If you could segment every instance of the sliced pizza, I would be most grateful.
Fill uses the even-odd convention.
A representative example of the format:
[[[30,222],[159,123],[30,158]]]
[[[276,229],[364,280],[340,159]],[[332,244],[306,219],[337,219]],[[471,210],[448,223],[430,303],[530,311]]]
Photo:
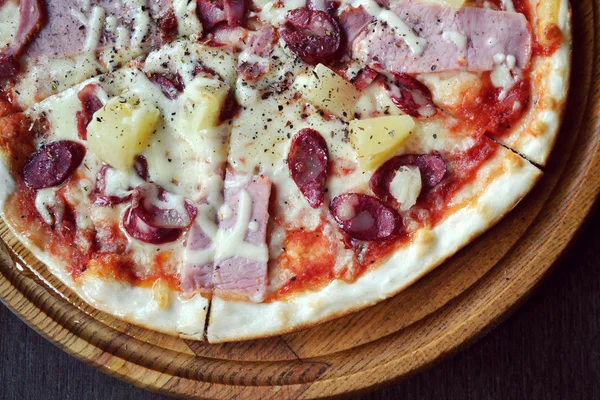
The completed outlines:
[[[299,329],[363,308],[397,293],[449,257],[503,217],[534,186],[553,146],[565,101],[570,69],[570,12],[567,0],[504,0],[500,1],[384,0],[302,1],[174,0],[139,6],[138,2],[83,2],[74,10],[70,1],[45,6],[48,19],[22,19],[0,33],[20,31],[0,53],[0,78],[5,78],[0,124],[1,181],[0,204],[4,219],[15,234],[80,296],[98,308],[135,323],[172,334],[218,342],[263,337]],[[57,15],[86,22],[63,38],[51,34]],[[30,4],[35,11],[45,2],[0,1],[0,20]],[[61,77],[81,58],[94,61],[95,70],[81,68],[75,78]],[[55,43],[56,53],[36,57],[35,48],[49,51]],[[18,113],[9,103],[30,107]]]
[[[0,152],[3,157],[3,217],[13,230],[56,275],[90,304],[134,323],[167,332],[202,338],[208,301],[204,296],[179,291],[179,269],[188,232],[197,215],[217,207],[221,197],[231,115],[233,99],[231,86],[227,81],[235,72],[235,63],[231,52],[186,41],[180,41],[150,55],[146,64],[99,76],[43,101],[25,112],[12,114],[0,120]]]

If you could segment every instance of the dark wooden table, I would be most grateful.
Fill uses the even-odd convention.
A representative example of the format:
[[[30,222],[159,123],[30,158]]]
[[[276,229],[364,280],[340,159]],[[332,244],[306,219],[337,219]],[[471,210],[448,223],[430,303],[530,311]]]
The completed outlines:
[[[505,322],[469,349],[412,378],[366,395],[362,399],[535,399],[600,399],[600,212],[595,212],[573,247],[551,276],[542,284],[527,303]],[[6,308],[0,305],[0,399],[145,399],[158,399],[164,397],[143,391],[103,374],[67,355],[30,329]]]

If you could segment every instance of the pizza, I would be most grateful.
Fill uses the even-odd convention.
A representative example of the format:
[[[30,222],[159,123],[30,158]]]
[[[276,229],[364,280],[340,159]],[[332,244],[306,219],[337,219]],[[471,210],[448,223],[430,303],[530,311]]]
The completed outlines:
[[[169,334],[215,343],[265,337],[304,328],[365,308],[396,294],[446,260],[505,215],[536,185],[557,136],[568,90],[571,52],[570,6],[566,0],[322,0],[74,1],[0,0],[0,37],[6,44],[0,51],[0,213],[9,230],[67,286],[93,307],[132,323]]]

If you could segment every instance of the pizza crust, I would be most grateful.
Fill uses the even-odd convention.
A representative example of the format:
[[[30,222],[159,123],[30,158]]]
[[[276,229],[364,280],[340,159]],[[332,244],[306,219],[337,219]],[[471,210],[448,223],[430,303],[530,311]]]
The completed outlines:
[[[571,71],[572,42],[571,21],[571,8],[568,0],[561,0],[556,15],[536,15],[534,23],[538,26],[545,26],[550,22],[542,20],[542,18],[554,17],[556,24],[562,33],[564,40],[561,46],[549,57],[540,56],[533,60],[532,73],[532,93],[533,97],[530,108],[510,133],[501,137],[499,141],[518,152],[538,165],[545,165],[553,147],[559,131],[567,98]]]
[[[212,343],[251,339],[281,334],[311,326],[364,308],[395,295],[448,258],[498,221],[516,205],[523,196],[529,192],[541,175],[541,171],[532,164],[505,148],[499,148],[497,152],[480,170],[475,183],[462,189],[461,195],[469,199],[468,205],[458,209],[430,230],[421,230],[417,232],[413,241],[395,252],[392,257],[351,283],[336,279],[320,291],[307,292],[285,300],[266,303],[255,303],[232,301],[216,297],[212,301],[207,334],[208,341]],[[483,184],[483,191],[477,186]]]
[[[164,333],[176,336],[198,340],[204,340],[205,324],[209,306],[209,300],[199,295],[189,296],[166,288],[160,289],[153,287],[135,287],[126,283],[109,280],[86,274],[76,282],[66,273],[64,265],[51,258],[44,252],[31,243],[27,238],[15,231],[11,224],[6,224],[12,233],[35,257],[47,267],[49,271],[85,301],[95,308],[130,323]],[[6,168],[0,168],[0,176],[5,173]],[[0,217],[5,218],[4,212],[0,212]],[[6,236],[1,239],[7,241]]]

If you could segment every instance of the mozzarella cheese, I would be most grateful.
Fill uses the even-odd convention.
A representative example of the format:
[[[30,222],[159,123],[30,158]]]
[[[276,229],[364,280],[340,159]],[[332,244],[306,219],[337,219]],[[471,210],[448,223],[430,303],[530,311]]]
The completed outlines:
[[[390,184],[390,192],[394,198],[398,201],[400,210],[405,211],[409,210],[414,205],[415,205],[422,188],[421,174],[418,167],[403,166],[397,170]]]

